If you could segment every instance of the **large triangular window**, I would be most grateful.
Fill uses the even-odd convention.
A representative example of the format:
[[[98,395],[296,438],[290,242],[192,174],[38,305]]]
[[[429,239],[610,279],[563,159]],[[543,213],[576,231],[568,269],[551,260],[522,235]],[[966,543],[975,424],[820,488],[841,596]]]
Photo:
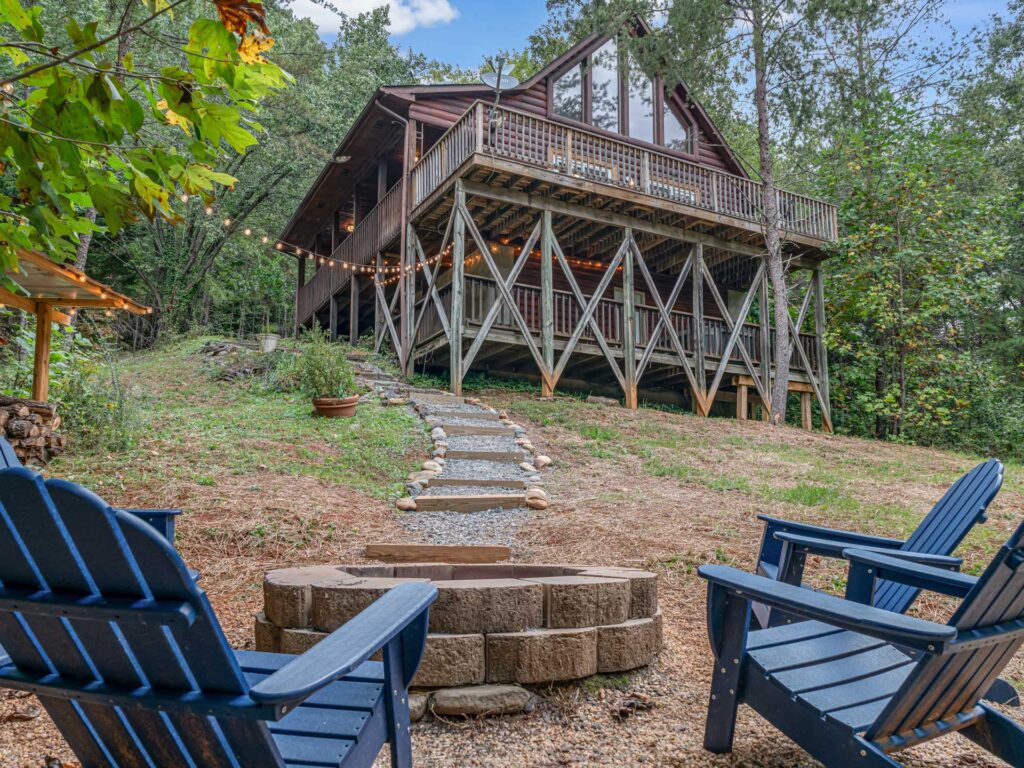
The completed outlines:
[[[551,115],[590,125],[603,131],[625,135],[640,142],[657,145],[685,154],[696,154],[695,132],[688,117],[673,101],[673,90],[667,89],[660,74],[645,72],[626,49],[613,38],[604,42],[580,63],[574,65],[554,79],[551,85]]]

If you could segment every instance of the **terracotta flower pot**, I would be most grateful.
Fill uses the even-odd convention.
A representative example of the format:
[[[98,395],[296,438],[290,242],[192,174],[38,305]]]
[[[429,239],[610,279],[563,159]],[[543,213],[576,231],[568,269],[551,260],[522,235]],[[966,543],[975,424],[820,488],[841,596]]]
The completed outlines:
[[[316,415],[324,417],[350,417],[354,416],[359,398],[358,394],[353,396],[342,398],[329,397],[313,398],[313,404]]]

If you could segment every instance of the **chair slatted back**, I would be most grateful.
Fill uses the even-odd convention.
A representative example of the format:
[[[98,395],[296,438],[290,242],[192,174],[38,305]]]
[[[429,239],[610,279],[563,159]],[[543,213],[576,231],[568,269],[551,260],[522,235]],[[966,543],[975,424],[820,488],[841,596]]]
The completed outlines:
[[[1003,476],[1003,466],[997,459],[991,459],[975,467],[956,481],[946,492],[903,545],[902,550],[929,554],[950,555],[975,525],[983,520],[986,509],[1001,487]],[[917,597],[919,590],[910,586],[890,581],[882,581],[876,586],[873,603],[876,607],[903,614]]]
[[[204,593],[195,586],[178,554],[148,525],[110,507],[93,493],[65,481],[43,479],[26,469],[0,469],[0,592],[6,599],[0,606],[0,641],[15,669],[3,668],[0,675],[55,675],[40,700],[84,766],[205,766],[229,768],[282,765],[266,724],[260,720],[200,714],[204,694],[244,697],[248,688]],[[141,600],[158,601],[159,606],[178,605],[195,620],[191,622],[158,620],[133,607],[96,618],[76,609],[69,617],[56,615],[47,601],[76,601],[90,596],[122,605]],[[140,693],[138,707],[68,698],[79,686],[99,683],[119,690],[153,688]],[[189,694],[196,700],[195,714],[187,710],[160,711],[148,694]],[[12,604],[6,600],[19,594],[22,599]]]
[[[957,643],[981,642],[939,654],[924,656],[868,732],[868,738],[875,739],[904,733],[972,710],[1024,642],[1024,576],[1024,525],[1022,523],[999,552],[951,618],[949,623],[958,629]]]

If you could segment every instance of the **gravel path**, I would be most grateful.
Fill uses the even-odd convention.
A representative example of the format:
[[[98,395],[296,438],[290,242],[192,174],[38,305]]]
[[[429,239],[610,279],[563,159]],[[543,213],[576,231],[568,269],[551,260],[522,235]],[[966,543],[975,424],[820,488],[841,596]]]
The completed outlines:
[[[510,479],[523,480],[529,476],[516,463],[504,462],[456,459],[447,461],[439,476],[443,478],[468,479]]]
[[[510,546],[519,527],[527,521],[530,512],[526,509],[516,508],[512,509],[501,509],[470,513],[444,512],[415,512],[401,515],[398,520],[408,530],[418,533],[429,543],[458,545],[498,544]]]
[[[512,436],[464,435],[449,435],[446,440],[449,450],[456,451],[514,452],[523,453],[522,447],[516,445]]]

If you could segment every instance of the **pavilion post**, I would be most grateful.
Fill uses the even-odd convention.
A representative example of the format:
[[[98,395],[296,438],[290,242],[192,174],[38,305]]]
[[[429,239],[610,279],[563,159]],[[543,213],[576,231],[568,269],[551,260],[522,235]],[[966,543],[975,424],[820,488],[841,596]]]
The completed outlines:
[[[704,266],[703,243],[696,243],[693,247],[691,273],[692,297],[693,350],[695,366],[695,377],[698,388],[694,393],[693,399],[695,406],[696,413],[701,416],[707,416],[710,404],[706,403],[705,398],[707,379],[705,348],[704,317]]]
[[[332,293],[329,300],[329,335],[330,341],[334,342],[338,340],[338,308],[337,293]]]
[[[32,399],[44,402],[48,399],[49,365],[52,331],[53,308],[49,305],[39,302],[37,311],[36,332],[34,356]]]

